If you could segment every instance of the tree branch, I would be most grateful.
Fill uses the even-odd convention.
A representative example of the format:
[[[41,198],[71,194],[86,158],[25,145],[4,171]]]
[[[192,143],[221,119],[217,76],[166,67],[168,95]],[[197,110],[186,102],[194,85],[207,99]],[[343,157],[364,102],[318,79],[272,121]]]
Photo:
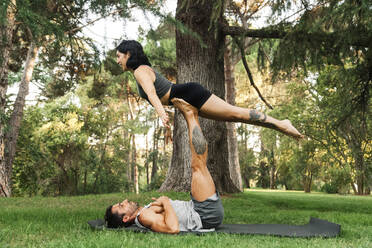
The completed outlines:
[[[284,38],[287,34],[286,32],[273,29],[264,28],[262,29],[254,29],[246,28],[239,26],[233,26],[223,25],[222,27],[222,31],[224,35],[237,36],[245,36],[255,38],[274,38],[279,39]]]
[[[120,8],[120,9],[117,10],[102,16],[83,25],[78,27],[65,32],[65,34],[70,34],[80,30],[100,20],[115,14],[119,13],[123,11],[124,10]]]
[[[234,26],[222,25],[222,31],[224,35],[237,36],[242,36],[258,38],[281,39],[285,38],[289,34],[314,40],[320,42],[318,41],[328,42],[332,44],[338,41],[343,41],[352,46],[363,47],[369,47],[372,42],[372,34],[367,32],[363,32],[359,30],[346,30],[351,33],[349,34],[350,39],[346,40],[339,35],[338,33],[334,32],[330,33],[322,32],[307,32],[302,30],[291,32],[287,32],[282,30],[270,28],[254,29],[245,28],[240,26]]]
[[[240,49],[241,57],[249,79],[251,84],[254,88],[258,94],[260,99],[271,109],[273,109],[273,108],[264,98],[256,85],[255,85],[252,74],[248,66],[248,64],[245,57],[245,52],[244,47],[242,43],[236,39],[235,40]]]

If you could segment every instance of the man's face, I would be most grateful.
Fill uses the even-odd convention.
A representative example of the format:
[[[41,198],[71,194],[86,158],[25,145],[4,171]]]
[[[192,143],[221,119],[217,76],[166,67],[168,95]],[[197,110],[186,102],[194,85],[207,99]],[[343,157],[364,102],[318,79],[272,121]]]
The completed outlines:
[[[126,199],[125,200],[121,202],[114,205],[113,205],[112,209],[112,213],[115,214],[121,215],[125,214],[127,216],[132,216],[137,209],[138,208],[138,204],[134,202],[131,202]]]
[[[122,52],[117,51],[116,55],[117,57],[117,63],[121,66],[124,71],[128,70],[127,66],[126,65],[128,60],[130,56],[129,52],[125,53],[120,53]]]

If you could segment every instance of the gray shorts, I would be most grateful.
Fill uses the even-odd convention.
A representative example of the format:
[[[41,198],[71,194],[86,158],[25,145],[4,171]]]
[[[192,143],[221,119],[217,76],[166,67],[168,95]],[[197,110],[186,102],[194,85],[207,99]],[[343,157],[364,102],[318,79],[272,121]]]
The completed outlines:
[[[194,204],[194,209],[200,216],[202,223],[204,229],[208,229],[217,227],[218,226],[222,223],[224,215],[224,209],[221,200],[219,192],[216,192],[215,194],[209,197],[204,201],[200,202],[194,199],[190,193],[191,197],[191,198]]]

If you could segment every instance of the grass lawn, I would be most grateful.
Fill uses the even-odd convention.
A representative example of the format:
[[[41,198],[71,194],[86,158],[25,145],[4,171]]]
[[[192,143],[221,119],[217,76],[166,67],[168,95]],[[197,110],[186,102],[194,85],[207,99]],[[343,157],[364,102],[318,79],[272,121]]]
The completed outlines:
[[[188,235],[169,235],[153,233],[144,234],[120,231],[92,231],[86,222],[92,219],[102,218],[106,207],[110,204],[117,202],[125,197],[143,204],[150,202],[152,196],[161,196],[158,192],[141,193],[141,197],[131,194],[114,194],[48,198],[39,197],[27,198],[0,198],[0,247],[144,247],[239,247],[328,247],[372,247],[372,197],[330,195],[318,193],[307,194],[300,192],[250,190],[240,194],[222,196],[225,209],[225,216],[224,223],[277,223],[298,225],[307,223],[311,216],[327,220],[341,225],[341,235],[336,238],[283,238],[270,236],[250,235],[210,234],[202,236]],[[188,193],[166,193],[170,198],[188,200]]]

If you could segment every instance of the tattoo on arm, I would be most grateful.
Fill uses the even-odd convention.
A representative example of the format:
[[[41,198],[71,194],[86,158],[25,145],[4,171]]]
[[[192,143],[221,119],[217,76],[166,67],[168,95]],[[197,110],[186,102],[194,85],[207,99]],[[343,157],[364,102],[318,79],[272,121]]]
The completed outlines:
[[[192,135],[192,143],[197,154],[201,155],[205,153],[207,148],[207,144],[206,139],[205,139],[201,130],[200,127],[196,126],[193,130]]]

